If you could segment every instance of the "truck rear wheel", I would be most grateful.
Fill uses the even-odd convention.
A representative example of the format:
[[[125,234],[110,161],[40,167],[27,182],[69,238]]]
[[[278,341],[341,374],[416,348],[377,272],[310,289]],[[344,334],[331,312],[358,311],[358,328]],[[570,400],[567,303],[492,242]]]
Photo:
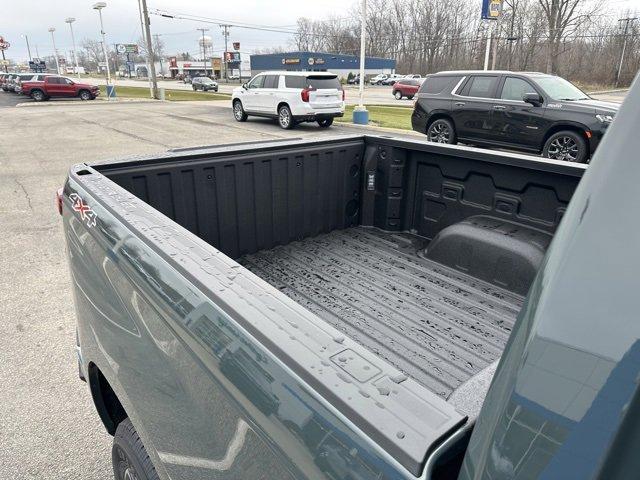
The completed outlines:
[[[118,425],[115,433],[112,450],[112,459],[114,474],[116,480],[160,480],[158,475],[145,449],[143,444],[130,420],[127,418]]]

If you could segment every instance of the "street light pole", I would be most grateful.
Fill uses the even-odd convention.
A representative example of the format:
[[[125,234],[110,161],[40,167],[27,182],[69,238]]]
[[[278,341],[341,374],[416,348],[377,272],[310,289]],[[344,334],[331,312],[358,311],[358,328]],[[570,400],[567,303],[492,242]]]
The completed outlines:
[[[223,30],[223,34],[225,38],[224,65],[225,63],[225,79],[228,84],[228,59],[227,57],[228,47],[229,27],[230,29],[231,25],[225,24],[220,26]]]
[[[56,28],[52,27],[47,30],[51,33],[51,34],[54,51],[54,55],[56,64],[57,74],[60,75],[59,59],[58,58],[57,48],[56,48],[54,35],[55,29]]]
[[[69,24],[71,33],[73,50],[73,54],[76,72],[78,80],[80,80],[80,74],[78,62],[77,58],[76,47],[73,29],[72,24],[75,20],[76,19],[72,17],[68,17],[64,22]]]
[[[111,80],[109,64],[107,51],[106,36],[103,25],[103,21],[102,17],[101,10],[106,7],[106,2],[98,2],[93,5],[93,9],[97,10],[99,14],[101,34],[102,38],[102,43],[104,58],[105,58],[107,78],[107,91],[111,83]],[[107,92],[107,98],[110,99],[111,97]]]
[[[32,59],[29,42],[28,37],[26,34],[24,34],[21,36],[25,38],[25,39],[28,51],[29,60],[31,61]]]

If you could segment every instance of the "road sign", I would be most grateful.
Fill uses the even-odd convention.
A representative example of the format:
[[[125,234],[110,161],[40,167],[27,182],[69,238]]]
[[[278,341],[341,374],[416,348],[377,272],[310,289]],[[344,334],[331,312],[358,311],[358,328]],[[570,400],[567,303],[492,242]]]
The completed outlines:
[[[138,54],[139,50],[137,44],[116,44],[116,50],[118,54]]]
[[[3,39],[1,39],[0,42],[0,50],[5,50],[9,48],[11,44]]]
[[[501,14],[502,8],[502,0],[483,0],[482,7],[481,18],[488,20],[497,20]]]
[[[233,49],[237,51],[240,50],[240,42],[233,42]]]

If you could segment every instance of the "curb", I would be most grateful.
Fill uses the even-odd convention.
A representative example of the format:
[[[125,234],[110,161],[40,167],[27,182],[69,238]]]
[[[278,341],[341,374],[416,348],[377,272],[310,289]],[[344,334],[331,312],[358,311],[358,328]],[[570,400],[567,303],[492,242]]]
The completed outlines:
[[[108,105],[140,103],[146,103],[159,102],[156,100],[148,99],[133,99],[129,100],[123,99],[117,101],[97,100],[92,101],[62,100],[51,102],[25,102],[16,104],[15,107],[33,108],[34,107],[52,107],[60,105]]]
[[[615,93],[627,92],[630,88],[620,88],[618,89],[612,89],[608,90],[596,91],[586,92],[587,94],[592,95],[604,94]]]

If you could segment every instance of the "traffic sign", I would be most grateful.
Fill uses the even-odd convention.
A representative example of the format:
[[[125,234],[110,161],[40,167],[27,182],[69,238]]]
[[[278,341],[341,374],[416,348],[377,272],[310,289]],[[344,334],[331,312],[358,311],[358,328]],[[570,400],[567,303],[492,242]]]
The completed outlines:
[[[5,50],[9,48],[10,47],[10,43],[4,40],[5,39],[0,39],[0,50]]]

